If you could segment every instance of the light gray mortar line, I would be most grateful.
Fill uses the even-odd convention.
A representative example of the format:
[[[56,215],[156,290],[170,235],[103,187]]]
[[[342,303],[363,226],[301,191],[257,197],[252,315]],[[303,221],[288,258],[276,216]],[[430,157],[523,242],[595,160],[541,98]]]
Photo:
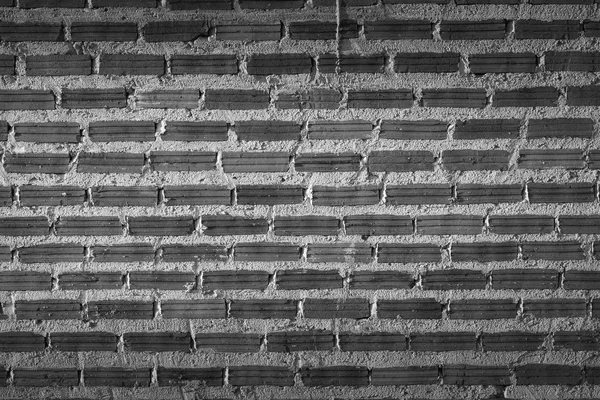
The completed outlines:
[[[378,305],[377,301],[378,301],[377,295],[374,295],[372,301],[370,309],[370,318],[375,319],[377,319],[377,315]]]
[[[305,298],[304,300],[303,298],[298,300],[297,309],[297,313],[296,320],[298,321],[304,318],[304,304]]]
[[[8,380],[7,381],[8,386],[13,386],[14,384],[14,371],[12,366],[9,366],[7,377]]]
[[[81,387],[85,387],[84,374],[84,369],[83,367],[80,371],[78,368],[77,372],[78,376],[78,384],[77,386]]]
[[[123,281],[124,287],[126,290],[130,290],[131,289],[130,280],[130,275],[129,271],[126,271],[123,276]]]
[[[444,320],[449,320],[449,314],[451,310],[451,302],[450,298],[446,298],[444,301],[442,309],[442,315],[441,319]]]
[[[16,57],[15,66],[15,72],[17,76],[25,76],[26,74],[26,56],[24,55],[19,55]]]
[[[20,205],[20,187],[16,185],[15,185],[11,187],[12,203],[13,206],[17,206],[18,208]]]
[[[198,270],[197,281],[197,289],[200,293],[202,291],[204,284],[204,272],[205,271],[201,270],[199,272]]]
[[[190,335],[192,352],[197,350],[197,346],[196,339],[195,340],[196,333],[194,325],[192,321],[190,320],[188,320],[188,328]]]
[[[154,296],[153,309],[154,307],[154,315],[153,320],[155,320],[158,318],[162,317],[162,313],[161,306],[160,297],[158,296]]]
[[[524,313],[524,301],[523,297],[519,297],[517,304],[517,318],[522,317]]]
[[[345,270],[344,275],[342,280],[343,286],[342,288],[344,292],[348,293],[350,289],[350,271],[346,271]]]
[[[340,341],[339,334],[339,330],[337,330],[333,332],[334,338],[334,350],[341,351]]]
[[[124,353],[125,351],[125,347],[124,336],[122,333],[117,335],[117,353]]]
[[[336,65],[335,74],[339,76],[341,69],[340,61],[341,39],[341,26],[342,14],[341,16],[342,10],[342,0],[336,0],[336,39],[335,37],[336,45],[335,49],[336,59]]]
[[[101,60],[101,56],[99,53],[97,56],[93,57],[92,62],[92,74],[94,75],[98,75],[100,74]]]
[[[164,187],[159,187],[157,191],[157,206],[160,207],[165,207],[166,205],[166,200],[165,191]]]
[[[230,319],[231,317],[231,299],[227,298],[225,300],[226,313],[225,311],[226,317],[226,319]]]
[[[384,173],[382,178],[381,185],[380,196],[380,200],[379,205],[385,206],[387,202],[387,185],[388,187],[387,178],[388,174]]]
[[[487,271],[489,272],[485,273],[486,281],[485,289],[487,290],[491,290],[493,289],[492,282],[492,275],[491,271]]]
[[[516,24],[515,25],[515,20],[509,20],[506,25],[505,32],[505,40],[509,41],[513,41],[514,40]]]
[[[151,376],[150,387],[158,387],[158,357],[157,355],[152,357],[152,363]]]
[[[558,289],[564,289],[565,275],[566,268],[567,267],[563,266],[560,269],[559,273],[558,271],[558,281],[559,279],[558,285]]]
[[[372,260],[371,264],[377,264],[378,262],[378,251],[379,251],[378,247],[379,243],[374,243],[373,247],[371,248],[371,252]]]
[[[171,55],[167,53],[166,55],[165,53],[165,61],[164,59],[165,67],[165,73],[164,75],[168,76],[172,76],[172,59]]]
[[[538,56],[536,55],[537,60],[536,69],[541,72],[547,71],[546,70],[546,62],[545,64],[546,58],[546,54],[544,53],[542,53]]]
[[[93,9],[93,0],[86,0],[85,8],[91,9],[92,7]]]
[[[470,72],[470,65],[468,55],[462,54],[460,54],[459,63],[459,74],[468,75]]]
[[[225,387],[229,386],[229,366],[224,366],[223,371],[223,386]]]
[[[300,247],[300,262],[302,263],[307,262],[308,245],[304,244]]]
[[[594,298],[593,296],[589,296],[588,302],[587,304],[587,308],[586,312],[588,317],[589,318],[593,317]]]
[[[16,320],[16,313],[15,298],[15,294],[14,292],[10,292],[8,301],[5,306],[5,303],[1,304],[5,315],[7,315],[10,321],[15,322]]]
[[[434,42],[438,41],[442,41],[441,34],[440,35],[441,29],[441,20],[438,20],[433,22],[433,28],[431,34],[432,32],[432,39],[430,39]]]
[[[56,270],[53,270],[51,276],[51,291],[54,292],[59,290],[59,281],[58,274]]]
[[[222,165],[223,156],[223,152],[224,151],[220,150],[216,152],[218,153],[217,154],[215,166],[217,172],[220,173],[225,173],[223,169],[223,163]]]
[[[64,37],[64,42],[72,42],[71,31],[71,27],[70,23],[67,23],[67,21],[63,21],[61,25],[62,25],[62,30]]]

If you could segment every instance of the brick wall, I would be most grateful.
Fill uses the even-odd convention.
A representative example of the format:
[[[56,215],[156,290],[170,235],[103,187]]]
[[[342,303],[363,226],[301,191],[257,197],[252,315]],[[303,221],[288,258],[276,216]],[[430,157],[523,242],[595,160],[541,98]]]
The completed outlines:
[[[113,0],[0,0],[0,399],[86,399],[580,399],[600,398],[600,275],[599,134],[600,10],[593,0]]]

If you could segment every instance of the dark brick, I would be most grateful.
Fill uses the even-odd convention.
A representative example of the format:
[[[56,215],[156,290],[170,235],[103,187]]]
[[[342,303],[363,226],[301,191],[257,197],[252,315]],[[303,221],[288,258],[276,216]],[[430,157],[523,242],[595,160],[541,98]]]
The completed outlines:
[[[443,40],[481,40],[504,39],[507,27],[507,22],[503,20],[484,20],[480,21],[442,21],[440,31],[440,35]]]
[[[158,385],[162,387],[167,386],[183,386],[197,382],[203,385],[210,386],[221,386],[223,381],[223,370],[217,367],[213,368],[172,368],[158,367],[157,372],[157,377]]]
[[[487,102],[487,95],[485,89],[474,89],[452,88],[446,89],[422,89],[422,98],[421,100],[423,107],[444,107],[467,108],[482,108],[486,106]]]
[[[83,372],[85,385],[91,387],[100,386],[123,387],[148,387],[150,384],[152,371],[150,368],[142,369],[103,367],[86,367]]]
[[[5,271],[0,273],[0,291],[43,291],[52,289],[52,281],[50,273],[27,271]]]
[[[350,54],[340,54],[339,57],[335,54],[322,54],[318,60],[318,68],[321,73],[383,73],[385,68],[385,55],[371,55],[365,56]]]
[[[40,8],[82,8],[86,6],[86,0],[20,0],[19,7],[23,9]]]
[[[600,92],[597,86],[584,86],[582,87],[569,87],[567,93],[567,106],[600,106]]]
[[[234,250],[234,257],[235,261],[257,261],[261,262],[278,261],[298,261],[300,257],[300,247],[296,244],[287,243],[255,242],[253,243],[236,243]]]
[[[307,254],[307,262],[327,263],[332,262],[357,263],[368,263],[372,261],[370,244],[366,243],[314,243],[308,245]]]
[[[470,299],[465,300],[451,300],[448,315],[452,319],[466,319],[464,320],[481,319],[489,320],[492,319],[513,319],[517,317],[517,311],[518,305],[512,299],[500,300]]]
[[[287,172],[289,168],[290,156],[288,152],[222,152],[222,164],[224,172],[229,173],[280,173]]]
[[[171,72],[173,75],[196,74],[214,74],[221,75],[238,73],[238,61],[235,54],[216,54],[214,55],[174,55],[171,59]]]
[[[297,312],[297,301],[293,300],[272,300],[232,300],[230,304],[229,315],[233,318],[256,319],[295,319]]]
[[[365,21],[364,28],[365,37],[369,40],[393,40],[416,39],[432,39],[433,25],[430,21],[422,20],[378,20],[376,21]]]
[[[362,7],[374,5],[378,2],[374,0],[341,0],[341,7]],[[314,0],[312,4],[316,7],[332,7],[336,6],[336,1],[332,0]]]
[[[150,92],[136,93],[136,107],[141,109],[146,108],[154,108],[165,109],[178,108],[193,109],[198,108],[199,104],[200,94],[198,90],[186,89],[181,90],[158,90]]]
[[[62,108],[69,109],[92,109],[115,108],[125,108],[127,105],[127,95],[124,88],[115,88],[113,89],[64,89],[62,92]]]
[[[31,332],[14,331],[0,332],[0,352],[41,352],[45,350],[45,336]]]
[[[191,348],[191,335],[187,332],[137,332],[133,333],[125,333],[123,336],[125,350],[137,352],[137,351],[166,352],[175,352],[179,351],[184,352],[188,352]]]
[[[392,271],[354,271],[351,276],[351,279],[349,285],[350,289],[365,290],[380,290],[403,289],[410,289],[414,286],[415,281],[412,275],[408,273]]]
[[[335,341],[334,336],[331,331],[321,331],[314,330],[310,331],[297,331],[275,332],[267,334],[267,351],[272,352],[285,352],[308,351],[332,351],[335,346]]]
[[[598,336],[598,332],[592,331],[559,331],[554,333],[553,337],[554,341],[553,340],[554,349],[566,349],[576,351],[596,351],[600,350],[600,337]]]
[[[531,53],[495,53],[493,54],[477,54],[469,56],[469,68],[471,73],[475,74],[498,73],[532,73],[536,72],[537,66],[537,58],[535,54]]]
[[[412,89],[398,89],[396,90],[380,90],[374,91],[364,90],[360,91],[352,90],[348,90],[348,99],[347,104],[348,108],[367,108],[380,109],[403,108],[408,108],[412,107],[414,101]]]
[[[585,378],[587,383],[593,385],[597,385],[600,381],[600,368],[598,367],[585,366],[584,368]]]
[[[414,298],[416,299],[404,300],[378,300],[377,307],[379,318],[388,319],[441,319],[443,305],[434,299],[430,298]]]
[[[276,101],[275,102],[276,107],[282,109],[299,109],[303,110],[308,109],[339,109],[342,98],[341,92],[337,90],[316,88],[306,91],[301,91],[294,93],[279,93]],[[351,97],[349,92],[349,103]]]
[[[530,119],[528,124],[527,137],[530,139],[534,139],[550,137],[557,137],[561,138],[566,137],[573,137],[590,139],[593,136],[594,124],[593,120],[586,118],[559,118],[555,119]]]
[[[5,22],[0,22],[0,40],[8,42],[34,41],[55,42],[64,41],[62,25],[59,23],[52,24],[42,23],[27,23]]]
[[[565,184],[543,183],[527,183],[529,203],[574,203],[593,202],[595,199],[595,184],[586,182],[574,182]]]
[[[457,121],[454,133],[453,138],[457,140],[475,140],[484,139],[488,140],[499,139],[519,139],[520,121],[516,119],[470,119],[472,120],[461,121]]]
[[[150,160],[152,167],[155,171],[175,171],[179,172],[188,171],[207,171],[214,170],[216,167],[217,154],[213,152],[187,151],[176,152],[172,151],[153,151],[150,156]]]
[[[545,39],[568,40],[573,40],[579,38],[582,27],[578,20],[555,20],[550,22],[534,20],[518,20],[515,24],[515,39]]]
[[[267,91],[257,90],[248,90],[226,89],[219,90],[215,89],[208,89],[205,93],[205,108],[211,110],[251,110],[264,109],[268,108],[270,101],[269,93]]]
[[[26,74],[29,76],[56,76],[79,75],[90,75],[92,72],[92,58],[88,55],[64,54],[59,55],[26,56]]]
[[[558,104],[559,92],[556,88],[550,87],[535,87],[531,88],[525,88],[513,90],[503,90],[497,91],[493,96],[493,101],[492,105],[495,107],[556,107]]]
[[[294,386],[294,372],[287,367],[263,366],[251,365],[253,366],[239,366],[229,367],[228,381],[231,386],[260,386],[264,385],[273,386]]]
[[[157,0],[94,0],[93,5],[95,7],[140,7],[153,8],[157,7]]]
[[[369,155],[368,160],[369,170],[373,172],[401,172],[424,171],[433,171],[434,155],[429,151],[414,150],[408,151],[404,150],[388,151],[372,151]]]
[[[558,242],[526,242],[522,244],[523,259],[528,260],[552,260],[556,261],[561,260],[583,260],[586,258],[580,242],[576,241],[562,241]]]
[[[0,121],[0,141],[4,141],[8,140],[9,126],[7,122],[5,121]],[[1,73],[1,65],[0,67],[0,75]],[[13,124],[13,128],[14,126],[19,124],[17,124]],[[0,64],[1,62],[1,55],[0,57]],[[15,135],[16,137],[16,132]]]
[[[394,333],[354,334],[339,333],[339,345],[342,351],[403,351],[407,350],[407,341],[405,336],[400,334]]]
[[[439,383],[438,370],[438,366],[410,366],[402,367],[372,368],[371,384],[375,386],[404,385],[435,385]]]
[[[412,219],[408,216],[384,215],[365,214],[363,215],[352,215],[344,217],[344,224],[347,235],[376,236],[383,235],[409,235],[413,233]]]
[[[82,319],[82,307],[78,300],[50,299],[46,299],[42,300],[28,301],[17,300],[15,303],[15,312],[18,320],[57,320],[78,319]]]
[[[232,192],[229,188],[222,186],[205,185],[201,186],[191,185],[185,185],[181,186],[164,186],[164,194],[165,204],[168,206],[191,205],[230,205]]]
[[[191,246],[173,244],[175,245],[164,245],[161,247],[162,253],[162,262],[191,262],[214,261],[228,261],[227,250],[224,246],[207,244],[198,244]]]
[[[307,54],[285,53],[278,53],[276,54],[254,54],[249,57],[247,61],[247,71],[249,75],[272,75],[305,74],[310,74],[312,69],[312,58]]]
[[[275,218],[274,225],[274,232],[276,236],[292,236],[315,235],[334,236],[339,233],[340,225],[340,221],[334,217],[314,215],[305,215],[303,216],[285,217],[283,216]]]
[[[229,10],[233,9],[233,4],[232,0],[168,0],[169,7],[173,10],[198,10],[196,9],[205,10]]]
[[[450,204],[452,201],[453,193],[452,186],[445,184],[415,184],[411,185],[391,185],[386,187],[386,203],[389,205],[409,205],[432,204]]]
[[[369,372],[366,367],[344,366],[330,366],[332,367],[310,368],[303,368],[299,371],[304,385],[309,387],[336,386],[367,386],[369,383]]]
[[[351,172],[356,171],[359,169],[361,157],[360,154],[350,153],[303,153],[296,156],[295,161],[295,169],[299,172]]]
[[[55,222],[55,227],[56,235],[61,236],[100,236],[123,235],[123,227],[118,217],[61,217]]]
[[[165,60],[162,55],[128,54],[102,54],[100,58],[100,68],[99,73],[102,75],[152,75],[159,76],[165,74]]]
[[[269,274],[264,271],[223,270],[217,271],[204,271],[202,283],[205,290],[265,290],[269,282]]]
[[[72,205],[79,205],[83,204],[85,196],[85,192],[83,188],[72,186],[40,186],[26,185],[19,188],[20,197],[19,198],[21,205],[26,207],[37,206],[49,206]],[[9,206],[12,202],[10,204],[6,203],[4,205]]]
[[[8,218],[0,218],[0,236],[46,236],[50,234],[50,225],[47,217],[10,217]]]
[[[540,290],[547,289],[554,290],[559,288],[559,272],[555,270],[543,269],[524,269],[501,269],[492,271],[492,284],[494,289],[501,289],[516,290],[529,289]]]
[[[240,6],[244,9],[263,9],[267,10],[274,9],[293,9],[302,8],[304,5],[304,0],[240,0]]]
[[[136,41],[138,37],[138,31],[137,24],[133,22],[125,22],[121,23],[113,22],[93,22],[88,21],[84,22],[73,22],[71,25],[71,41],[114,41],[118,42],[125,41]]]
[[[144,186],[102,186],[91,188],[93,205],[102,207],[109,206],[142,206],[151,207],[157,205],[158,195],[158,190],[156,187]]]
[[[566,169],[583,169],[586,165],[585,156],[582,150],[578,149],[521,149],[519,152],[518,167],[525,169],[553,169],[557,168]]]
[[[124,275],[118,272],[83,272],[79,273],[65,273],[58,276],[59,287],[63,290],[115,290],[122,289],[124,284]]]
[[[129,285],[131,289],[152,289],[189,291],[195,288],[196,282],[196,276],[193,272],[187,273],[175,271],[163,271],[141,272],[133,271],[129,273]]]
[[[584,52],[574,51],[562,52],[552,51],[545,54],[545,67],[547,71],[576,71],[595,72],[600,70],[600,53],[596,52]]]
[[[425,263],[429,262],[433,263],[441,261],[441,251],[439,247],[435,245],[426,243],[412,244],[379,243],[378,248],[378,263]]]
[[[282,35],[282,23],[275,23],[273,24],[219,24],[216,28],[216,36],[217,40],[224,40],[255,41],[277,41],[281,39]]]
[[[29,142],[56,143],[78,143],[81,138],[81,131],[78,123],[52,122],[47,123],[20,123],[14,124],[14,132],[16,141]]]
[[[592,37],[596,37],[600,36],[600,23],[597,21],[584,20],[583,23],[583,28],[584,36]]]
[[[419,53],[397,53],[394,59],[394,71],[398,73],[452,73],[459,71],[460,54],[456,53],[429,53],[421,52]]]
[[[549,234],[554,232],[555,228],[555,224],[554,217],[541,215],[493,215],[489,217],[489,231],[496,234]]]
[[[152,301],[131,301],[109,300],[97,301],[88,302],[88,318],[93,321],[100,319],[132,319],[130,320],[144,319],[151,320],[154,316],[154,305]]]
[[[416,219],[416,229],[418,234],[427,235],[476,235],[482,232],[484,221],[484,216],[472,215],[450,214],[446,215],[430,215],[418,216]]]
[[[343,278],[337,270],[324,270],[299,269],[295,270],[281,270],[277,272],[276,279],[277,287],[282,290],[315,289],[339,289],[343,288]]]
[[[492,366],[470,365],[444,365],[443,370],[443,383],[446,385],[458,385],[462,386],[469,385],[481,385],[486,386],[490,385],[499,386],[511,386],[511,373],[508,366]]]
[[[482,333],[482,340],[483,350],[487,352],[494,351],[534,351],[542,349],[547,333],[542,333],[510,331],[509,332],[487,333]]]
[[[136,236],[182,236],[191,235],[195,228],[194,218],[190,216],[179,216],[175,217],[129,217],[129,234]]]
[[[368,299],[356,298],[334,299],[309,299],[311,298],[305,300],[303,305],[304,315],[305,318],[325,319],[362,319],[370,317],[370,305]]]
[[[450,269],[446,270],[427,271],[422,277],[422,286],[424,290],[468,290],[485,289],[486,285],[486,277],[481,271],[464,269]]]
[[[467,332],[430,332],[426,333],[414,333],[410,335],[410,350],[415,351],[441,352],[450,351],[473,351],[477,350],[477,342],[475,333]]]
[[[515,366],[516,382],[517,385],[577,385],[581,383],[583,378],[583,370],[578,366],[551,364],[526,364]]]
[[[77,171],[81,173],[135,173],[140,174],[144,165],[144,154],[122,153],[83,153],[79,155]]]
[[[69,243],[57,243],[53,244],[43,244],[26,247],[22,247],[18,249],[19,260],[23,263],[78,263],[84,261],[84,249],[81,245]]]
[[[453,243],[451,248],[452,262],[483,262],[506,261],[516,260],[518,255],[518,246],[516,242],[480,242],[476,243]]]
[[[563,285],[566,290],[598,290],[600,287],[600,271],[571,270],[567,270],[564,276],[564,280]]]
[[[9,186],[0,186],[0,207],[8,207],[12,206],[13,202],[12,195],[12,188]],[[41,196],[43,196],[43,191],[41,191]],[[27,198],[23,200],[27,201],[29,199]],[[23,196],[23,194],[21,191],[21,196]],[[83,196],[83,192],[82,190],[82,194]],[[23,203],[23,201],[20,202]],[[26,187],[21,187],[24,188]]]
[[[238,140],[245,141],[283,141],[292,140],[296,141],[300,139],[300,134],[303,126],[291,121],[260,121],[250,120],[248,121],[237,121],[235,124],[235,129]]]
[[[161,135],[162,140],[167,141],[226,141],[228,138],[228,123],[221,121],[205,121],[199,122],[177,121],[172,121],[167,123],[165,133]]]
[[[0,75],[15,75],[16,57],[11,55],[0,55]]]
[[[202,224],[205,228],[203,232],[206,235],[216,236],[231,235],[255,235],[266,234],[268,230],[268,221],[265,219],[248,219],[244,217],[237,217],[226,215],[206,215],[201,217]]]
[[[314,140],[338,140],[361,139],[366,140],[372,138],[373,125],[370,121],[358,120],[351,120],[347,121],[311,121],[309,124],[309,139]]]
[[[203,300],[167,300],[161,302],[161,314],[164,319],[225,319],[227,314],[225,300],[223,299],[205,299]]]
[[[153,121],[99,121],[95,122],[90,122],[88,132],[92,141],[97,142],[111,142],[134,141],[155,141],[155,125]]]
[[[13,378],[12,382],[14,386],[22,387],[76,387],[79,383],[78,373],[77,369],[29,369],[15,368],[12,370]]]
[[[442,151],[442,161],[445,168],[451,171],[467,171],[490,170],[507,170],[510,157],[510,152],[503,150],[478,150],[464,149],[462,150],[446,150]]]
[[[336,22],[320,21],[300,21],[298,22],[290,22],[288,26],[290,38],[294,40],[336,40],[337,26]],[[358,37],[358,28],[356,22],[354,22],[356,29],[353,35],[351,31],[346,33],[347,38],[354,38]]]
[[[577,317],[581,318],[585,317],[587,313],[586,308],[586,301],[584,298],[578,299],[572,299],[563,298],[559,299],[553,299],[535,300],[525,299],[523,302],[523,313],[531,315],[537,318],[564,318]]]
[[[236,188],[238,205],[250,205],[263,204],[267,205],[290,204],[302,204],[304,197],[302,186],[292,185],[266,185],[262,186],[250,185],[241,185]]]
[[[356,186],[334,187],[323,186],[315,185],[313,189],[312,203],[316,206],[354,206],[378,204],[380,200],[380,188],[377,186]]]
[[[50,336],[51,345],[52,349],[63,352],[89,352],[94,351],[113,352],[117,351],[118,336],[113,333],[105,332],[52,332]]]
[[[5,170],[9,173],[24,173],[29,174],[33,173],[54,174],[63,174],[68,172],[69,168],[70,158],[69,154],[53,153],[23,153],[19,154],[5,154]]]
[[[195,338],[197,349],[202,350],[206,349],[219,352],[253,353],[258,352],[260,348],[261,336],[257,334],[225,333],[220,332],[218,333],[209,333],[197,334]]]
[[[174,42],[179,41],[190,42],[200,38],[207,38],[209,35],[209,25],[206,20],[198,19],[185,21],[155,21],[149,22],[143,26],[142,31],[145,41],[150,42]]]

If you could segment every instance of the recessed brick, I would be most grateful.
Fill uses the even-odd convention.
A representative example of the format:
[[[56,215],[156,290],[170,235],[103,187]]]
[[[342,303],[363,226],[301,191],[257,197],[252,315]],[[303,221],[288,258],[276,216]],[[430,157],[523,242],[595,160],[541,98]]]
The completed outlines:
[[[426,243],[412,244],[379,243],[378,248],[378,263],[408,263],[437,262],[441,261],[441,251],[439,247],[435,245]]]
[[[554,290],[559,288],[559,275],[558,271],[550,269],[526,269],[501,269],[492,271],[492,285],[494,289],[521,290],[526,289],[541,290],[545,289]]]
[[[304,301],[303,309],[305,318],[326,319],[362,319],[369,318],[370,314],[370,305],[368,299],[355,298],[337,299],[319,299],[309,298]]]
[[[159,76],[164,74],[166,62],[162,55],[114,54],[102,54],[100,57],[100,68],[99,73],[102,75],[150,75]]]
[[[582,26],[578,20],[554,20],[549,22],[536,20],[517,20],[515,28],[515,39],[545,39],[568,40],[573,40],[578,38],[582,30]]]
[[[482,335],[482,342],[483,350],[487,352],[494,351],[534,351],[542,349],[547,334],[545,333],[511,331],[508,332],[489,333],[485,332]]]
[[[228,377],[229,383],[233,386],[261,386],[265,385],[272,386],[294,386],[294,372],[287,367],[261,366],[251,365],[253,366],[235,366],[229,367],[229,373]]]
[[[380,318],[389,319],[441,319],[443,305],[434,299],[428,298],[415,298],[417,299],[403,300],[379,300],[377,304],[377,311]]]
[[[372,368],[371,384],[375,386],[402,385],[435,385],[439,383],[439,376],[438,366],[414,366],[402,367]]]
[[[125,22],[121,23],[113,22],[91,22],[73,22],[71,25],[71,41],[113,41],[117,42],[126,41],[136,41],[138,36],[138,28],[136,23],[132,22]]]
[[[176,42],[181,41],[186,42],[190,42],[200,38],[207,38],[209,35],[209,23],[205,20],[198,19],[187,21],[155,21],[149,22],[143,26],[142,31],[145,41],[150,42]]]
[[[480,21],[442,21],[440,31],[440,35],[443,40],[481,40],[504,39],[505,37],[507,26],[507,22],[503,20],[482,20]]]
[[[364,21],[364,29],[365,37],[369,40],[393,40],[416,39],[431,39],[433,32],[433,25],[430,21],[422,20],[391,20]]]
[[[519,139],[520,121],[516,119],[472,119],[464,121],[457,121],[453,137],[457,140],[476,140],[485,139],[489,140],[498,139]]]
[[[429,332],[425,333],[414,333],[410,335],[410,350],[417,351],[437,352],[454,351],[473,351],[477,350],[477,342],[475,333],[467,332]]]
[[[158,367],[157,372],[157,379],[159,387],[170,386],[184,386],[188,384],[193,384],[197,382],[201,383],[207,386],[221,386],[223,379],[223,370],[217,367],[213,368],[172,368]]]
[[[219,54],[217,55],[174,55],[171,59],[171,73],[174,75],[197,74],[215,74],[219,75],[230,74],[238,74],[238,61],[235,54]]]
[[[92,72],[92,59],[89,55],[61,54],[62,55],[30,56],[26,56],[26,74],[29,76],[57,76],[80,75],[90,75]]]
[[[0,40],[8,42],[35,41],[52,42],[58,42],[64,40],[62,24],[32,23],[0,22]]]
[[[277,41],[281,39],[283,27],[281,23],[275,23],[271,24],[218,24],[216,28],[216,36],[217,40],[230,40],[250,42],[251,41]]]

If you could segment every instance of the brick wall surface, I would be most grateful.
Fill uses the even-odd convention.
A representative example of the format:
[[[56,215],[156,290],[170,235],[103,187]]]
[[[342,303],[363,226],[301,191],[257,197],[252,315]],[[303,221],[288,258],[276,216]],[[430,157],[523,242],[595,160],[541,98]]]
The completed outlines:
[[[0,399],[326,399],[330,400],[387,399],[600,399],[600,178],[600,7],[591,0],[0,0]]]

